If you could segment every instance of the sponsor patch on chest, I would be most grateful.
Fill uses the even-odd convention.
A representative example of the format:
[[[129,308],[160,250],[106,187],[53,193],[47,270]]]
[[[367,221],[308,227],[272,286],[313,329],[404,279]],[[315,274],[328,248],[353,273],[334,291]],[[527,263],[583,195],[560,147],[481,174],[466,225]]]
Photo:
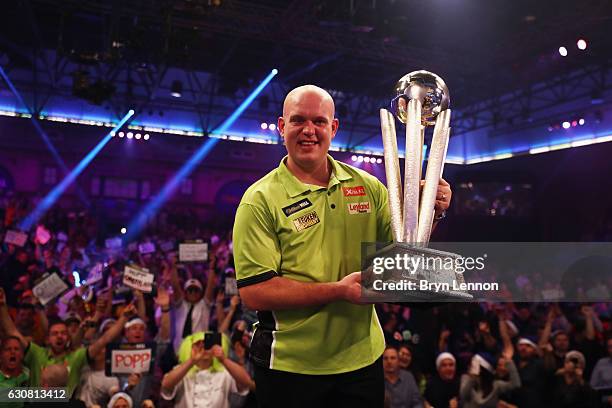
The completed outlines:
[[[366,196],[365,186],[354,186],[352,187],[342,187],[343,193],[343,195],[347,197],[358,196]]]
[[[299,201],[282,208],[283,213],[288,217],[297,212],[301,210],[312,206],[312,204],[310,200],[306,198],[304,199]]]
[[[351,203],[347,203],[349,215],[350,214],[371,213],[371,206],[369,201],[364,201],[366,202]]]
[[[321,222],[316,212],[317,211],[313,211],[308,213],[293,220],[293,224],[298,232],[311,227]]]

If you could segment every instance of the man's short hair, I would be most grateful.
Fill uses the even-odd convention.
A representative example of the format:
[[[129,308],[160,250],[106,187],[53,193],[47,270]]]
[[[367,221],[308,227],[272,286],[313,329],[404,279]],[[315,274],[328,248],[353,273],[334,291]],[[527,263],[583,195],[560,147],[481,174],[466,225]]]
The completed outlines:
[[[0,339],[0,350],[3,350],[7,342],[11,340],[16,340],[20,346],[23,351],[24,349],[24,348],[19,337],[10,335],[6,336],[5,336]]]
[[[48,327],[47,334],[50,333],[52,327],[56,325],[62,325],[67,326],[65,322],[61,320],[56,318],[51,318],[53,319],[49,319],[48,323]]]
[[[55,364],[46,366],[42,369],[41,378],[41,383],[48,387],[64,387],[67,385],[69,373],[67,367],[63,364]]]

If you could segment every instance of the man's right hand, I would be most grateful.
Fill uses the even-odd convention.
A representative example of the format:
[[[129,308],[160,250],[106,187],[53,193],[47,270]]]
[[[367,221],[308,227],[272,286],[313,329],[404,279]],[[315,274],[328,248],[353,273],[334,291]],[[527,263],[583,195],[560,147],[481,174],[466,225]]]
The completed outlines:
[[[338,284],[342,289],[342,299],[351,303],[358,304],[364,304],[360,301],[361,297],[361,272],[354,272],[344,277]]]

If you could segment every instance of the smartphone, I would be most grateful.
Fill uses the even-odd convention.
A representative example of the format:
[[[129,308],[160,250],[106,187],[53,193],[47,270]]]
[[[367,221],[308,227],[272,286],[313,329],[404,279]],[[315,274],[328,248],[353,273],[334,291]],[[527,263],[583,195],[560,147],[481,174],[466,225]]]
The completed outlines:
[[[214,345],[218,345],[221,346],[221,333],[215,332],[213,333],[205,333],[204,344],[204,348],[207,349],[211,349]]]

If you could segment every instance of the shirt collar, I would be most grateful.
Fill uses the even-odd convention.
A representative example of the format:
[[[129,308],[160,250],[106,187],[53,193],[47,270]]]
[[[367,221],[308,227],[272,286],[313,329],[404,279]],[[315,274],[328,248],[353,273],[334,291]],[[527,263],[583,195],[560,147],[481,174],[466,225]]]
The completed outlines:
[[[296,197],[308,191],[315,191],[324,187],[307,184],[302,182],[296,177],[295,177],[287,167],[285,162],[288,156],[285,156],[281,161],[278,168],[280,177],[280,180],[290,197]],[[352,179],[352,176],[328,154],[327,158],[331,165],[332,169],[332,173],[328,185],[328,189],[339,183]]]

